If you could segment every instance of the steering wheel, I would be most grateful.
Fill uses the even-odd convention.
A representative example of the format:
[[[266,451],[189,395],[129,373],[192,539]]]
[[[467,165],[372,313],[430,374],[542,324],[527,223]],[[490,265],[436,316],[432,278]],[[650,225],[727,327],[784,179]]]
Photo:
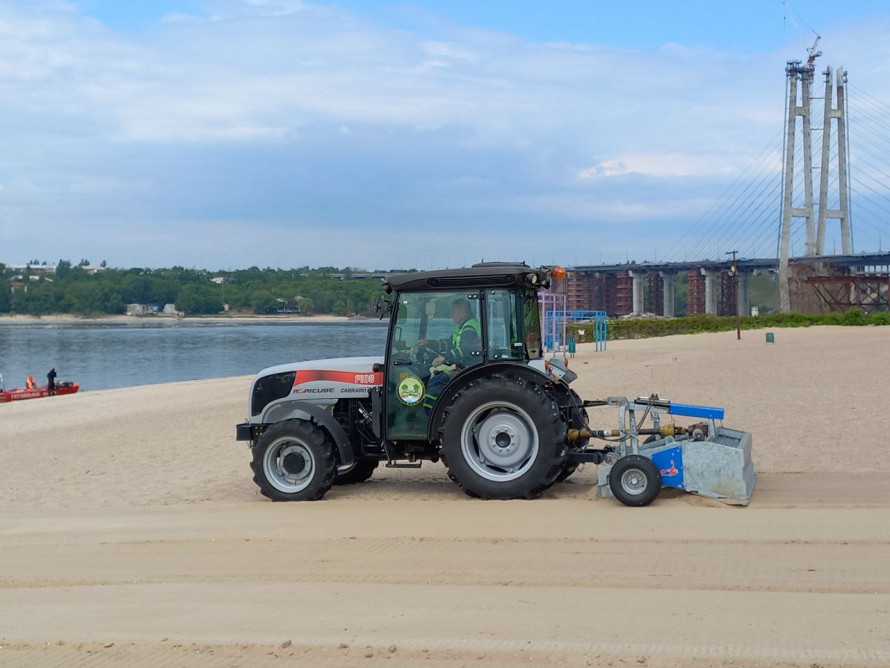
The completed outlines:
[[[439,354],[439,353],[430,347],[425,345],[416,345],[416,351],[413,356],[416,363],[421,367],[427,367],[431,366],[432,362]]]

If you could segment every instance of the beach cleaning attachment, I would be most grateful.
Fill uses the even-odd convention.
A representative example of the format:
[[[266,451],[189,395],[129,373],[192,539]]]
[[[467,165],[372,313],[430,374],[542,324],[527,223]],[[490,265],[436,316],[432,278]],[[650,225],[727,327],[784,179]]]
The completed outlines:
[[[662,400],[655,395],[631,400],[624,397],[610,397],[606,401],[584,402],[587,406],[602,405],[618,406],[619,412],[618,429],[610,430],[575,429],[569,432],[569,441],[587,438],[615,439],[617,447],[607,449],[598,470],[598,497],[615,498],[627,505],[645,506],[656,498],[662,487],[670,487],[735,505],[749,505],[756,479],[752,456],[752,437],[750,433],[722,426],[724,408],[685,404]],[[663,424],[665,416],[693,418],[698,421],[688,425]],[[648,418],[652,427],[643,427]]]

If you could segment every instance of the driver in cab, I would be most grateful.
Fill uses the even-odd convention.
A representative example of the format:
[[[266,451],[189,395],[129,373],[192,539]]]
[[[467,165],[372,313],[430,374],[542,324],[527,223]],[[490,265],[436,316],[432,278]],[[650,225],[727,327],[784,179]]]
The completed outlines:
[[[435,373],[429,381],[424,398],[423,405],[428,411],[432,409],[436,399],[444,387],[458,370],[471,364],[473,360],[473,353],[481,351],[481,326],[479,321],[474,315],[469,300],[463,298],[453,301],[451,308],[451,317],[456,326],[450,339],[434,340],[421,339],[417,343],[419,347],[427,346],[438,354],[431,363],[432,369],[444,364],[453,365],[459,369],[447,372]]]

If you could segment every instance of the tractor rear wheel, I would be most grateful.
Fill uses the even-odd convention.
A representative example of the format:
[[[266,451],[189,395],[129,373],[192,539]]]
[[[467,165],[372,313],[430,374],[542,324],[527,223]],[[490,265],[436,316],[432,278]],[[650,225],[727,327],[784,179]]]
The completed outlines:
[[[335,473],[335,464],[331,440],[326,431],[312,423],[302,420],[290,419],[272,425],[259,439],[253,450],[252,468],[254,472],[254,480],[263,495],[273,500],[284,501],[318,500],[330,489]]]
[[[566,451],[565,445],[566,425],[556,402],[539,386],[514,376],[496,375],[474,381],[455,395],[444,414],[441,432],[444,458],[449,469],[449,474],[469,495],[492,499],[535,498],[551,485],[562,470]]]
[[[641,455],[627,455],[616,462],[609,473],[609,486],[616,499],[627,506],[646,506],[656,499],[661,489],[661,477],[658,469],[650,459]]]
[[[574,390],[570,389],[567,399],[570,407],[570,427],[573,429],[585,429],[589,427],[589,416],[581,398]],[[579,463],[566,461],[557,477],[554,481],[554,484],[562,482],[571,476],[579,467]],[[581,439],[573,443],[573,447],[579,450],[583,450],[589,444],[589,439]]]

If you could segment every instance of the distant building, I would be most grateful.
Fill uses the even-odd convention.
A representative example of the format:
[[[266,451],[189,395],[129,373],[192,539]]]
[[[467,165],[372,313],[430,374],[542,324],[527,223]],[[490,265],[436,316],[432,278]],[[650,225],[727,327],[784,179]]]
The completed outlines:
[[[159,306],[152,304],[143,304],[133,303],[126,305],[126,315],[131,316],[136,316],[157,315],[159,311]]]
[[[5,264],[6,268],[11,270],[23,272],[37,272],[46,274],[50,273],[55,275],[57,268],[57,264]],[[107,268],[100,265],[72,265],[72,269],[79,266],[87,273],[92,275],[106,270]]]

